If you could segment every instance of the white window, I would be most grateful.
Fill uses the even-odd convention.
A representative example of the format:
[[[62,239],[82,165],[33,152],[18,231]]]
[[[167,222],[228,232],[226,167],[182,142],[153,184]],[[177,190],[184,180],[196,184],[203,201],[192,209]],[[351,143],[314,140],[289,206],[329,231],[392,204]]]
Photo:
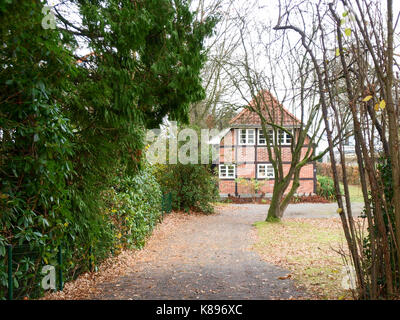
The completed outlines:
[[[244,145],[254,145],[255,143],[255,129],[239,129],[239,144]]]
[[[223,179],[234,178],[235,178],[235,165],[219,165],[219,178]]]
[[[272,165],[273,164],[258,164],[257,173],[257,177],[260,178],[274,178],[274,169]]]
[[[292,136],[287,133],[286,131],[280,130],[279,129],[278,136],[278,143],[281,145],[290,145],[292,141]],[[293,130],[289,130],[292,134],[293,134]]]
[[[258,145],[266,145],[266,140],[262,129],[259,129],[258,132]]]
[[[258,132],[258,145],[265,145],[267,144],[266,139],[265,137],[262,129],[259,129]],[[273,143],[274,139],[273,140],[274,134],[274,132],[271,128],[268,132],[267,137],[271,145]]]

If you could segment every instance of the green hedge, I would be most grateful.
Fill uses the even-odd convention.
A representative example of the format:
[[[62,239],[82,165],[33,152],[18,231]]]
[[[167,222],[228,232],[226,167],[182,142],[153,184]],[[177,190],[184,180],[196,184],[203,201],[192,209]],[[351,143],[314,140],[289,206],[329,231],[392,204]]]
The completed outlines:
[[[145,129],[158,127],[167,115],[178,121],[188,121],[188,105],[203,98],[204,90],[201,85],[200,71],[207,55],[202,41],[211,34],[215,19],[207,19],[200,24],[196,23],[187,1],[143,1],[138,5],[129,0],[107,0],[96,6],[93,1],[64,1],[65,6],[74,6],[81,17],[79,26],[87,36],[85,47],[90,47],[94,54],[79,58],[80,43],[72,30],[43,28],[43,1],[9,1],[0,1],[0,37],[2,41],[0,83],[0,171],[0,297],[4,296],[6,285],[6,245],[11,244],[15,249],[14,269],[16,292],[15,298],[41,295],[37,282],[39,278],[38,272],[43,264],[55,264],[58,247],[63,244],[65,273],[69,280],[89,268],[89,255],[100,261],[108,256],[114,245],[142,246],[146,235],[153,227],[159,206],[155,198],[159,192],[155,184],[148,186],[149,176],[142,172]],[[124,212],[124,223],[117,214],[119,209]],[[69,15],[64,15],[70,25],[75,23]],[[123,178],[116,180],[119,171]],[[132,185],[140,184],[139,190]]]
[[[176,210],[183,210],[187,211],[191,209],[195,211],[206,213],[212,213],[214,210],[212,204],[217,200],[219,195],[218,190],[218,182],[211,169],[211,165],[187,164],[172,164],[170,165],[160,165],[156,166],[156,173],[157,179],[164,193],[171,192],[172,196],[172,207]]]
[[[124,234],[122,245],[132,247],[140,248],[144,245],[147,235],[151,232],[161,215],[161,206],[162,196],[161,189],[152,172],[151,168],[147,168],[140,173],[142,174],[131,177],[128,176],[116,179],[115,187],[110,192],[110,197],[112,210],[111,211],[113,223],[120,232]]]
[[[335,191],[334,182],[332,178],[325,176],[323,176],[317,175],[317,194],[323,197],[328,200],[333,201],[335,200]]]
[[[161,214],[161,189],[149,167],[144,169],[134,176],[123,175],[115,178],[113,187],[102,194],[102,202],[104,206],[100,214],[95,214],[91,217],[84,215],[72,215],[67,222],[58,222],[57,218],[48,222],[50,228],[44,228],[40,236],[19,242],[13,243],[13,257],[14,299],[20,299],[24,297],[35,298],[43,294],[40,284],[42,277],[40,273],[43,266],[48,264],[58,266],[57,257],[58,245],[62,243],[64,281],[75,279],[78,275],[89,270],[91,258],[94,264],[98,264],[113,253],[117,253],[124,248],[141,248],[145,243],[147,237],[151,232],[159,219]],[[6,243],[4,239],[0,243],[0,259],[5,262],[0,264],[0,299],[5,299],[7,292],[7,266]],[[35,226],[32,233],[39,233],[39,226]],[[57,229],[57,238],[53,238]]]

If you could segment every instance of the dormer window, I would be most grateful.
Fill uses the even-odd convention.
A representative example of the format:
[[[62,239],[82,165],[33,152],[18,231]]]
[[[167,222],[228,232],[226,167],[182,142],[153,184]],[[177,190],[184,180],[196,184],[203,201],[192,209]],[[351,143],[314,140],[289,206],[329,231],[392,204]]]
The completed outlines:
[[[254,145],[255,143],[255,129],[239,129],[239,144],[242,145]]]

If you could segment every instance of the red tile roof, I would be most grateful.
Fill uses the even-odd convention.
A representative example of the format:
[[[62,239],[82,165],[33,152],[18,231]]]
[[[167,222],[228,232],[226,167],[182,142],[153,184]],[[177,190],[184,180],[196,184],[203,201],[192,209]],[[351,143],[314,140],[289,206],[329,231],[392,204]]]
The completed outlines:
[[[257,101],[262,108],[263,108],[262,112],[267,122],[273,122],[280,125],[287,126],[293,126],[298,125],[302,122],[294,116],[294,115],[284,108],[272,94],[268,90],[264,90],[259,93],[257,97],[250,102],[250,106],[256,106]],[[241,112],[234,117],[230,122],[231,126],[238,125],[261,125],[261,121],[259,116],[255,113],[246,108],[244,108]]]

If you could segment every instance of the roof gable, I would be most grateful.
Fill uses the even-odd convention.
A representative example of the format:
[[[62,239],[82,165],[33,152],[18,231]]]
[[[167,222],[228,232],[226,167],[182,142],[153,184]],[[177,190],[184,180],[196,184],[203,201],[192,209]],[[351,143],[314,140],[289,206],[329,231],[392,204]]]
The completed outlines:
[[[272,122],[280,125],[287,126],[298,126],[301,122],[295,116],[282,106],[274,96],[267,90],[264,90],[259,93],[257,97],[250,102],[250,105],[254,105],[259,104],[262,109],[262,113],[267,121],[268,122]],[[238,114],[229,122],[231,126],[240,125],[261,125],[261,120],[257,113],[253,112],[246,108]]]

